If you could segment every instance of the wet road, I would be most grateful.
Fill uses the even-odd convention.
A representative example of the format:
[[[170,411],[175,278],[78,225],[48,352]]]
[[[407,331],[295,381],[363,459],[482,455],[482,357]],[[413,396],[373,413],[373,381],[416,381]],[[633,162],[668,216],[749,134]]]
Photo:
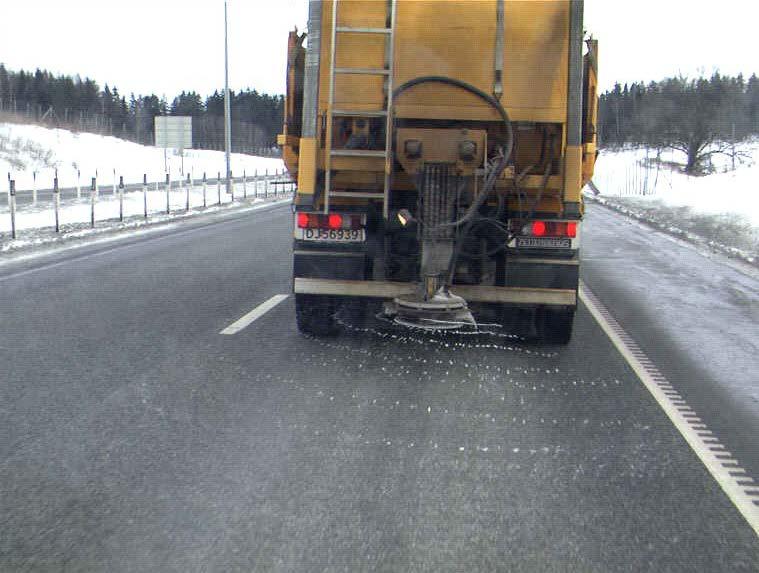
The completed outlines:
[[[4,266],[0,272],[0,357],[4,370],[0,387],[0,570],[6,571],[690,571],[756,571],[759,567],[759,539],[586,310],[581,306],[572,343],[566,347],[531,346],[504,335],[421,336],[374,322],[359,325],[347,318],[337,339],[317,340],[297,334],[290,298],[232,337],[218,332],[273,295],[290,291],[289,209],[280,207],[211,224],[194,223],[182,230],[72,251],[58,258]],[[603,252],[606,213],[590,209],[585,237],[587,243],[597,240],[583,278],[607,306],[634,316],[639,301],[615,281]],[[713,407],[700,413],[741,458],[756,459],[756,445],[746,444],[737,424],[720,424],[720,416],[752,420],[750,409],[726,411]],[[689,400],[731,393],[717,389],[704,397],[678,374],[701,369],[686,352],[673,350],[655,361]],[[652,348],[668,348],[669,334],[653,320],[630,319],[630,331]],[[616,236],[635,244],[634,230]],[[703,384],[717,384],[706,371]]]

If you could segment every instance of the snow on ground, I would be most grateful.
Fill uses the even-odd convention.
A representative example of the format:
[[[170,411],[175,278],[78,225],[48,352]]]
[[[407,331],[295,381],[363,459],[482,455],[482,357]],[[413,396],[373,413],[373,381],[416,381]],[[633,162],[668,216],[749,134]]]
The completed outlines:
[[[141,182],[145,173],[150,181],[163,181],[165,176],[164,152],[162,148],[141,145],[117,138],[87,133],[77,133],[60,129],[50,129],[35,125],[0,123],[0,172],[5,180],[8,172],[15,181],[18,190],[33,188],[35,170],[38,188],[52,188],[56,168],[60,187],[73,187],[77,185],[77,171],[79,171],[82,185],[87,187],[91,179],[97,175],[102,186],[111,185],[114,179],[123,175],[125,183]],[[167,154],[167,165],[173,180],[181,178],[182,162],[185,174],[189,173],[196,179],[201,179],[204,172],[211,178],[225,171],[224,152],[205,150],[185,150],[183,159],[176,151],[169,150]],[[276,158],[266,158],[234,153],[231,160],[232,171],[235,176],[242,175],[244,170],[250,177],[257,169],[261,174],[268,168],[270,172],[283,169],[283,162]],[[0,186],[6,192],[7,181]]]
[[[268,183],[263,177],[256,181],[238,182],[234,185],[234,203],[223,187],[208,184],[204,192],[202,184],[189,188],[189,211],[187,207],[188,187],[175,187],[169,193],[169,213],[167,213],[167,195],[164,189],[155,190],[153,185],[144,195],[142,191],[124,192],[123,209],[124,220],[120,222],[120,200],[109,191],[97,198],[95,205],[96,227],[91,227],[92,203],[88,193],[81,198],[62,201],[59,213],[60,233],[55,233],[55,214],[50,202],[33,207],[28,205],[17,212],[17,239],[12,239],[10,231],[10,214],[7,207],[0,208],[0,253],[14,253],[36,247],[67,242],[73,239],[90,238],[119,231],[132,231],[159,223],[174,222],[201,215],[236,210],[241,211],[264,206],[273,201],[290,199],[292,195],[292,185],[272,185],[273,181],[288,181],[282,177],[270,177]],[[148,217],[144,218],[146,200]]]
[[[600,196],[586,189],[586,195],[638,219],[653,223],[657,226],[684,238],[693,239],[750,262],[759,261],[759,141],[740,146],[745,157],[737,161],[733,171],[731,158],[726,156],[714,156],[713,174],[697,177],[685,175],[678,166],[684,165],[685,157],[680,152],[666,151],[658,155],[653,149],[624,149],[616,151],[603,150],[597,160],[593,182]]]
[[[232,196],[226,193],[223,183],[219,186],[217,183],[206,185],[205,198],[202,184],[189,187],[175,183],[167,194],[164,185],[149,185],[146,194],[141,191],[124,192],[123,213],[124,218],[136,216],[144,217],[146,208],[149,218],[159,214],[166,214],[168,205],[170,213],[192,209],[232,203]],[[53,203],[49,200],[39,202],[37,206],[25,205],[16,210],[16,230],[20,234],[28,230],[55,226],[55,215]],[[268,181],[262,177],[255,181],[235,182],[234,189],[236,201],[247,197],[250,201],[269,199],[292,189],[289,185],[274,185],[274,181],[290,181],[285,178],[269,176]],[[90,224],[93,210],[90,191],[82,192],[82,198],[62,200],[59,212],[59,226],[82,224]],[[94,208],[96,224],[111,219],[118,219],[120,215],[120,198],[109,190],[102,191],[96,199]],[[4,206],[0,208],[0,233],[7,234],[11,229],[11,220],[8,207]]]
[[[203,173],[214,179],[225,170],[224,152],[191,149],[184,152],[184,169],[194,183],[188,188],[180,172],[182,158],[170,151],[168,159],[172,183],[168,196],[165,188],[164,149],[140,145],[117,138],[36,126],[0,123],[0,170],[9,172],[16,183],[18,199],[15,219],[17,239],[11,238],[11,218],[7,181],[2,177],[0,208],[0,253],[14,252],[31,247],[127,229],[223,210],[252,208],[255,203],[291,196],[293,185],[274,184],[289,181],[282,160],[232,153],[232,171],[235,176],[234,201],[217,182],[201,185]],[[56,233],[54,204],[50,193],[41,194],[36,205],[30,204],[29,190],[33,188],[35,171],[37,189],[51,189],[57,168],[60,188],[77,187],[77,170],[81,171],[81,198],[76,198],[72,191],[62,195],[59,213],[60,233]],[[113,190],[113,182],[123,175],[125,184],[142,183],[144,173],[148,176],[148,191],[128,189],[123,196],[123,205]],[[94,203],[95,229],[91,228],[93,205],[88,183],[98,170],[99,192]],[[121,211],[124,221],[119,221]]]

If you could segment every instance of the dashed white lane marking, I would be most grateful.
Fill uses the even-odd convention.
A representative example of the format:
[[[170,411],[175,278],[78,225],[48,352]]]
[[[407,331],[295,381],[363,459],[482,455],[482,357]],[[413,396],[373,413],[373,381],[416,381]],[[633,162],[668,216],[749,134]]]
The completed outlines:
[[[745,471],[734,457],[721,443],[694,411],[646,356],[640,348],[590,290],[581,282],[579,292],[580,299],[591,313],[594,318],[675,426],[729,498],[759,536],[759,484]]]
[[[289,295],[278,294],[272,297],[249,312],[220,332],[223,335],[233,335],[239,332],[283,301],[288,298]]]

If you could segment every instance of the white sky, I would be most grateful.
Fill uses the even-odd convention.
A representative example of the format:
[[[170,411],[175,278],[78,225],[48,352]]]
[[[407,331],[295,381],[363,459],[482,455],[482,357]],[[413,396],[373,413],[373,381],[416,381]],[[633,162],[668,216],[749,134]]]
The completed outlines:
[[[170,99],[184,88],[206,95],[223,86],[223,0],[28,0],[20,1],[0,0],[0,60],[10,69],[47,68],[55,73],[87,75],[101,84],[116,85],[124,96],[131,92],[164,94]],[[586,28],[600,40],[601,88],[609,88],[616,81],[652,80],[675,74],[696,75],[717,69],[727,74],[759,72],[759,43],[755,29],[759,18],[759,1],[749,0],[586,0]],[[229,0],[230,44],[230,84],[232,89],[251,88],[270,93],[283,93],[287,33],[296,25],[302,30],[307,19],[307,0]]]

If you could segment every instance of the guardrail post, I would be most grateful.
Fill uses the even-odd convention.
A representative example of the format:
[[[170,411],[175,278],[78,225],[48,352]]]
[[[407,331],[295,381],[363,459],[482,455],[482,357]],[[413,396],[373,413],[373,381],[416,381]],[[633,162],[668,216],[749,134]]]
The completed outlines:
[[[148,210],[147,195],[148,187],[147,176],[145,173],[143,176],[143,188],[142,186],[143,196],[144,218],[148,218]]]
[[[37,176],[36,178],[37,172],[33,170],[33,183],[32,200],[33,206],[36,206],[37,202],[38,195],[37,188]]]
[[[98,192],[97,177],[93,177],[91,180],[91,198],[90,196],[91,202],[91,228],[95,228],[95,207],[97,194]]]
[[[231,169],[229,173],[229,178],[230,184],[229,188],[231,196],[231,201],[234,202],[234,190],[235,184],[233,175]]]
[[[218,201],[218,205],[222,205],[221,194],[221,181],[220,172],[217,172],[217,183]]]
[[[264,180],[264,195],[267,200],[268,198],[269,178],[269,172],[268,167],[265,171]]]
[[[258,198],[258,171],[259,170],[255,169],[254,174],[254,198]]]
[[[98,170],[96,169],[94,180],[95,180],[95,197],[98,198],[99,198],[99,189],[98,174]]]
[[[189,211],[190,207],[190,196],[191,180],[191,176],[188,172],[186,180],[186,211]]]
[[[247,181],[246,170],[244,170],[243,175],[243,198],[247,199]]]
[[[206,172],[204,172],[203,175],[202,183],[203,203],[203,208],[207,207],[207,181]]]
[[[54,179],[54,187],[53,191],[54,195],[54,202],[55,224],[55,231],[57,234],[60,230],[60,221],[59,217],[60,201],[60,192],[58,179],[57,175]]]
[[[123,222],[124,218],[123,204],[124,196],[124,187],[123,176],[120,176],[119,179],[118,196],[119,194],[119,218],[120,222]]]
[[[81,188],[80,175],[81,177],[80,169],[77,169],[77,184],[76,189],[77,195],[77,199],[81,199]]]
[[[171,187],[170,175],[167,173],[165,176],[165,182],[166,204],[166,214],[170,214],[170,185]]]
[[[16,240],[16,197],[15,180],[10,180],[9,185],[9,200],[11,223],[11,231],[12,239]]]

